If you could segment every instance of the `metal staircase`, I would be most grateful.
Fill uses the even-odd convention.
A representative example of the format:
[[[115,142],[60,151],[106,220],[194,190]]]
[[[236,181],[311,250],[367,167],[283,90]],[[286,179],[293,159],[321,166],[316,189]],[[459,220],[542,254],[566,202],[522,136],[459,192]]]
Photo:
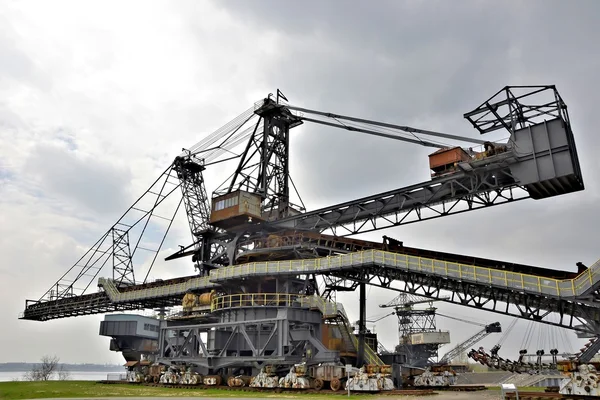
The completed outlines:
[[[322,313],[323,319],[328,320],[339,327],[343,342],[346,349],[351,352],[358,353],[358,339],[353,333],[353,329],[342,304],[328,301],[318,296],[311,296],[311,305]],[[384,365],[384,363],[373,349],[365,342],[365,359],[368,364],[379,365]]]

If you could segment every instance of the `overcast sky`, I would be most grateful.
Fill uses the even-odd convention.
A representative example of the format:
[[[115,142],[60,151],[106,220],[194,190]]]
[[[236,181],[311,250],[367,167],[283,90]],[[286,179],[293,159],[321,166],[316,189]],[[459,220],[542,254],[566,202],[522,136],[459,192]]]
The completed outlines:
[[[121,355],[108,351],[109,339],[97,335],[102,315],[42,322],[16,320],[27,299],[37,299],[105,232],[184,147],[189,147],[279,87],[294,105],[473,137],[477,135],[462,116],[505,85],[555,84],[568,105],[586,186],[586,191],[539,201],[532,200],[368,234],[361,237],[380,241],[383,234],[403,240],[406,245],[575,271],[575,262],[593,263],[600,256],[596,241],[600,219],[595,206],[600,198],[597,117],[600,58],[598,49],[600,4],[596,1],[395,1],[292,1],[231,1],[125,2],[5,1],[0,4],[0,256],[0,340],[5,344],[0,361],[35,361],[45,354],[57,354],[64,362],[122,362]],[[428,149],[409,144],[309,125],[294,129],[291,141],[291,173],[307,207],[311,209],[428,180]],[[483,322],[501,321],[506,327],[513,319],[442,303],[442,312]],[[476,332],[480,327],[439,318],[438,327],[449,330],[454,343]],[[529,322],[519,321],[500,354],[515,359]],[[369,318],[386,313],[377,306],[392,299],[396,293],[369,288]],[[396,341],[396,322],[390,316],[375,326],[385,346],[392,349]],[[192,265],[159,263],[153,271],[156,277],[193,273]],[[182,214],[167,251],[189,240]],[[218,187],[222,175],[232,172],[216,168],[207,172],[208,188]],[[338,297],[356,320],[356,295],[345,294]],[[568,342],[546,343],[545,348],[580,348],[571,331]],[[498,334],[481,343],[489,349],[502,337]],[[563,338],[554,331],[546,337]]]

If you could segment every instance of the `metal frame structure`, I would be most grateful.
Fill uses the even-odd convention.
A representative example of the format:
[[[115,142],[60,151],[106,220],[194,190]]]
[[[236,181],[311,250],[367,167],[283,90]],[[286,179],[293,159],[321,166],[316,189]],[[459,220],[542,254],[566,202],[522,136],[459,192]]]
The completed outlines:
[[[488,336],[492,333],[497,333],[501,332],[501,326],[499,322],[495,322],[486,326],[481,330],[477,332],[473,335],[457,345],[449,351],[440,359],[439,364],[443,365],[451,362],[461,354],[466,352],[474,345]]]
[[[394,352],[405,358],[405,363],[413,367],[422,367],[433,364],[438,357],[438,351],[441,343],[431,343],[413,344],[411,340],[413,334],[422,333],[432,333],[437,331],[436,320],[436,308],[432,306],[433,300],[405,293],[401,293],[391,301],[386,304],[380,306],[381,308],[394,307],[394,312],[398,319],[398,332],[399,342]],[[429,307],[425,309],[415,309],[414,306],[420,304],[429,303]]]
[[[276,101],[268,97],[261,103],[257,103],[255,107],[255,114],[260,117],[256,123],[253,131],[244,151],[241,155],[239,163],[226,189],[218,189],[214,192],[216,197],[238,190],[244,190],[262,195],[264,201],[262,210],[267,220],[280,219],[289,215],[290,199],[289,140],[290,129],[303,123],[290,112],[288,107],[279,103],[279,97]]]
[[[180,200],[170,218],[155,213],[168,197],[179,187],[170,165],[151,185],[101,238],[64,274],[36,302],[29,300],[28,304],[32,305],[49,301],[58,302],[64,302],[73,297],[85,295],[99,273],[107,264],[112,266],[112,277],[119,284],[123,283],[130,285],[135,284],[134,277],[134,258],[138,250],[154,253],[148,272],[150,272],[166,236],[169,231],[173,219],[179,207]],[[139,246],[150,222],[155,219],[163,219],[169,221],[168,225],[161,230],[161,239],[155,248],[150,248]],[[135,242],[132,247],[130,241]]]
[[[557,279],[459,263],[378,250],[369,250],[314,259],[248,263],[214,270],[206,277],[177,278],[174,283],[164,282],[155,288],[138,288],[121,292],[108,280],[103,279],[99,282],[114,303],[125,303],[164,299],[176,299],[191,290],[198,292],[207,291],[224,284],[235,288],[238,282],[265,277],[286,277],[322,275],[328,279],[327,283],[338,287],[355,288],[362,283],[457,304],[486,310],[594,334],[599,331],[600,309],[597,302],[588,300],[590,296],[600,296],[597,290],[588,295],[589,288],[595,288],[600,280],[600,260],[572,279]],[[550,317],[551,313],[557,313],[561,320],[553,321]],[[391,284],[400,282],[404,286],[398,287]],[[444,291],[453,292],[450,296]]]
[[[482,135],[503,128],[512,133],[516,130],[554,118],[560,118],[570,126],[570,122],[566,105],[554,85],[535,85],[531,86],[506,86],[500,90],[471,112],[465,113],[464,116]]]
[[[290,106],[279,90],[275,101],[270,96],[179,156],[91,250],[36,302],[27,302],[23,319],[42,320],[117,310],[174,306],[186,294],[217,290],[222,297],[243,293],[318,294],[314,283],[319,275],[326,285],[325,296],[337,290],[359,289],[359,331],[356,348],[358,363],[377,360],[365,344],[366,324],[365,288],[367,284],[552,324],[596,335],[600,334],[600,308],[590,300],[599,298],[600,276],[598,263],[578,275],[559,282],[540,268],[512,266],[513,270],[501,270],[502,262],[462,263],[467,257],[410,249],[389,241],[384,246],[355,241],[347,236],[484,208],[528,198],[538,199],[583,190],[583,182],[566,107],[554,87],[505,87],[501,92],[507,99],[492,98],[465,116],[482,134],[505,127],[512,134],[508,143],[497,146],[486,141]],[[485,145],[485,152],[476,153],[469,150],[469,158],[450,162],[448,171],[426,182],[309,212],[290,203],[289,130],[307,121],[436,148],[446,148],[438,140],[455,140]],[[251,339],[248,332],[262,324],[262,306],[256,305],[236,310],[214,310],[220,321],[172,328],[172,332],[188,331],[185,344],[163,336],[161,349],[170,349],[174,356],[161,359],[176,363],[183,355],[198,359],[194,362],[213,370],[227,364],[226,358],[208,363],[200,332],[210,327],[241,338],[251,350],[247,362],[261,363],[266,353]],[[201,275],[147,283],[148,273],[140,285],[134,281],[135,257],[141,250],[150,251],[152,266],[183,200],[194,242],[166,259],[190,256]],[[231,178],[213,193],[213,198],[242,189],[260,198],[261,217],[232,219],[227,227],[210,223],[210,207],[202,173],[207,166],[239,157],[238,165]],[[293,336],[305,328],[287,314],[299,311],[286,305],[274,307],[270,320],[283,322],[269,330],[271,338],[288,330],[293,343],[318,342],[317,327],[325,324],[326,309],[300,311],[313,322],[311,335]],[[156,249],[142,248],[140,242],[153,217],[168,221]],[[113,257],[113,279],[98,279],[102,292],[89,294],[89,287],[109,258]],[[274,354],[291,356],[284,362],[296,362],[296,354],[285,349],[283,335]],[[296,237],[287,246],[271,244],[270,238]],[[247,140],[243,152],[227,159],[219,159]],[[172,216],[156,212],[162,203],[176,207]],[[183,197],[180,202],[164,202],[180,186]],[[550,93],[553,99],[533,104],[531,98]],[[120,232],[111,249],[107,239],[111,232]],[[334,240],[322,240],[324,231],[332,233]],[[442,298],[444,290],[453,292],[450,299]],[[548,316],[556,312],[560,317],[557,323]],[[393,287],[393,282],[403,282],[403,288]],[[224,339],[228,349],[234,339]],[[306,243],[302,234],[313,235]],[[141,230],[139,236],[134,235],[134,228]],[[82,291],[75,287],[86,282]],[[432,141],[418,135],[438,138]],[[334,353],[320,349],[321,354]]]
[[[359,264],[355,268],[329,272],[330,276],[338,277],[334,284],[344,286],[346,281],[357,282],[366,282],[372,285],[484,310],[598,335],[600,331],[600,308],[596,302],[587,300],[587,288],[594,288],[600,279],[600,262],[596,264],[574,280],[559,281],[521,274],[516,274],[489,269],[430,260],[413,261],[415,266],[409,261],[407,267],[399,268],[394,266],[405,265],[404,256],[390,255],[396,260],[383,263],[374,259],[379,257],[383,260],[386,256],[369,256],[373,264]],[[399,288],[392,287],[392,282],[402,282],[403,286]],[[600,293],[596,290],[592,296],[599,299]],[[496,284],[503,280],[506,284]],[[558,316],[558,321],[554,321],[554,316]],[[447,299],[448,291],[452,295]],[[543,281],[550,283],[544,286]]]
[[[190,325],[170,326],[162,330],[159,340],[160,349],[157,360],[169,363],[186,363],[216,371],[233,366],[239,367],[258,368],[262,363],[287,364],[294,364],[306,361],[308,348],[314,350],[309,353],[313,362],[334,362],[340,359],[337,352],[330,351],[322,345],[319,339],[321,316],[317,311],[298,310],[284,314],[278,313],[277,309],[266,308],[260,309],[258,316],[256,309],[243,310],[239,312],[228,312],[221,316],[221,321],[233,317],[234,321]],[[208,344],[202,338],[202,334],[208,335]]]
[[[113,244],[111,249],[113,262],[113,279],[119,286],[123,284],[130,285],[135,285],[135,279],[132,260],[132,256],[129,243],[129,232],[113,227],[111,231],[112,240]]]
[[[508,168],[500,164],[492,164],[468,173],[460,172],[454,175],[371,196],[325,208],[305,213],[299,216],[279,220],[274,225],[287,229],[314,230],[340,236],[353,235],[446,216],[507,203],[528,198],[528,193],[516,183]]]
[[[210,228],[208,222],[210,214],[210,208],[209,199],[205,189],[204,180],[202,173],[205,169],[203,160],[187,151],[187,155],[176,157],[173,167],[181,184],[181,189],[190,228],[193,238],[200,236],[205,231]]]

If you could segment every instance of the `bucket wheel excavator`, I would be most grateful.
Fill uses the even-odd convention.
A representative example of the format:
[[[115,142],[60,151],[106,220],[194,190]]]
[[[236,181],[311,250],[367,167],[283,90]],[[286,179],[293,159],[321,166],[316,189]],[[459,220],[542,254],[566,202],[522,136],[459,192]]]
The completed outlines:
[[[278,89],[199,143],[182,152],[108,231],[37,300],[27,300],[21,319],[43,321],[74,316],[140,309],[165,309],[181,305],[184,295],[198,311],[197,319],[162,321],[154,337],[157,343],[152,357],[160,363],[192,365],[210,376],[241,371],[276,375],[291,367],[296,371],[311,371],[297,364],[339,363],[341,352],[356,366],[382,364],[374,349],[365,344],[366,284],[569,328],[594,338],[600,333],[598,297],[599,277],[597,264],[574,271],[551,269],[408,247],[403,242],[387,237],[381,242],[359,240],[354,235],[529,199],[541,200],[585,189],[566,105],[554,86],[506,86],[463,117],[483,136],[503,129],[510,139],[499,142],[331,113],[292,105]],[[311,211],[306,210],[290,175],[289,154],[292,129],[310,123],[436,149],[429,156],[431,180]],[[359,335],[346,338],[329,336],[346,330],[347,315],[332,297],[333,292],[359,290]],[[193,275],[161,280],[148,279],[159,257],[168,261],[189,258],[197,271]],[[181,207],[186,211],[192,242],[164,256],[173,219]],[[231,176],[209,196],[205,186],[205,172],[233,166]],[[374,377],[386,368],[368,368],[359,377]],[[196,304],[192,298],[207,293],[208,304]],[[173,339],[177,337],[187,337],[183,344]]]

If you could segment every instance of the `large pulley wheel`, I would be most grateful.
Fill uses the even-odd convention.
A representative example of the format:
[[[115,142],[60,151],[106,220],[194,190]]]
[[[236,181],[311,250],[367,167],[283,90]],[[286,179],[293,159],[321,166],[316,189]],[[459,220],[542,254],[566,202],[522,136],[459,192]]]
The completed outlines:
[[[314,384],[313,385],[314,389],[319,390],[321,390],[322,389],[324,385],[324,381],[321,379],[318,378],[314,380]]]
[[[335,378],[331,380],[330,385],[332,391],[338,391],[341,387],[341,382],[339,379]]]

